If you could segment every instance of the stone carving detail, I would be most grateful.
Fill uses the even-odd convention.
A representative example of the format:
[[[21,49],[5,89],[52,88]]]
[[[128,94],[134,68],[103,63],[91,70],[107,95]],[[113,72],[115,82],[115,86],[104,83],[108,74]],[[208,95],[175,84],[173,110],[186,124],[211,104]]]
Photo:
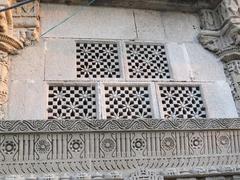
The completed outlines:
[[[164,180],[163,176],[159,175],[154,171],[142,170],[138,170],[140,171],[137,171],[129,175],[128,180],[140,180],[138,179],[145,180]]]
[[[40,30],[40,26],[39,5],[39,1],[36,1],[29,3],[19,7],[13,10],[13,14],[14,32],[15,37],[16,37],[22,42],[24,46],[28,46],[34,44],[36,40],[37,41],[39,40]]]
[[[0,120],[5,119],[6,117],[6,111],[8,96],[8,83],[9,65],[9,61],[8,57],[6,53],[0,53]]]
[[[129,119],[127,118],[137,119],[152,118],[152,113],[150,100],[149,95],[148,87],[141,86],[137,87],[131,86],[105,86],[105,97],[106,115],[107,119]]]
[[[8,94],[8,78],[9,64],[8,57],[2,58],[0,58],[0,100],[1,104],[6,103]]]
[[[194,86],[164,86],[160,85],[159,87],[160,93],[160,99],[159,99],[161,102],[160,107],[161,107],[164,118],[205,118],[207,117],[206,112],[200,90],[200,87]]]
[[[118,47],[117,43],[95,43],[93,42],[89,43],[85,43],[77,42],[76,44],[77,48],[76,53],[77,51],[77,77],[80,78],[120,78],[120,71],[119,62]]]
[[[239,0],[222,0],[220,4],[214,9],[205,9],[201,10],[200,14],[201,20],[201,25],[202,31],[200,32],[199,39],[200,43],[207,49],[213,52],[223,60],[225,67],[226,76],[228,77],[230,85],[232,89],[232,94],[235,99],[236,105],[240,115],[240,106],[239,97],[240,95],[238,91],[238,81],[236,77],[229,67],[232,64],[238,64],[231,61],[238,61],[240,58],[240,4]]]
[[[36,151],[37,152],[41,154],[45,154],[49,152],[51,146],[50,142],[44,139],[39,140],[36,144],[36,149],[35,147]]]
[[[240,16],[240,5],[239,0],[222,0],[220,4],[214,9],[202,9],[200,13],[201,19],[201,25],[203,29],[210,30],[218,30],[222,28],[231,18],[236,18]]]
[[[39,2],[35,1],[31,3],[23,6],[16,9],[6,11],[0,13],[0,119],[6,119],[6,114],[7,104],[6,106],[8,91],[8,76],[9,62],[8,55],[14,55],[18,53],[18,50],[22,49],[24,46],[32,44],[33,41],[38,40],[39,34],[39,12],[38,8]],[[1,9],[10,6],[17,1],[7,0],[3,0],[0,4]]]
[[[2,143],[2,148],[1,148],[3,153],[7,155],[11,155],[12,154],[16,151],[17,147],[17,145],[14,141],[10,140],[7,140]]]
[[[239,0],[223,0],[214,10],[206,9],[201,10],[200,14],[201,20],[202,31],[199,36],[200,41],[206,49],[212,51],[218,55],[222,58],[230,53],[234,53],[239,51],[239,42],[240,35],[239,37],[240,27],[240,5]]]
[[[80,120],[44,121],[20,121],[16,122],[6,121],[1,121],[0,126],[1,133],[0,140],[0,175],[15,174],[41,174],[78,173],[80,172],[90,174],[97,171],[100,174],[92,175],[107,179],[103,173],[113,169],[121,173],[131,172],[128,178],[135,179],[138,177],[149,178],[159,178],[166,175],[193,174],[207,173],[204,169],[192,169],[192,167],[215,167],[214,172],[225,172],[223,165],[232,167],[228,172],[234,171],[234,167],[237,167],[240,162],[239,135],[240,124],[238,119],[234,120],[239,124],[233,124],[233,120],[204,120],[198,119],[196,120],[180,120],[176,121],[166,120],[154,120],[150,121],[144,120],[138,120],[134,121],[128,120],[124,122],[115,120],[103,121],[98,120],[96,122]],[[215,129],[210,128],[212,127],[216,128],[217,122],[231,128]],[[124,125],[120,131],[116,131],[116,124]],[[135,124],[142,121],[142,129],[138,129],[138,125]],[[60,130],[56,127],[62,127],[65,126],[66,131]],[[13,128],[19,130],[11,133]],[[44,127],[47,131],[40,131]],[[106,127],[107,122],[111,125]],[[6,125],[5,132],[3,126]],[[160,168],[164,172],[159,172]],[[212,125],[208,126],[209,121]],[[207,125],[209,129],[205,129]],[[195,130],[187,130],[189,128]],[[194,123],[197,128],[194,128]],[[162,129],[157,127],[162,126]],[[105,126],[101,128],[98,126]]]
[[[126,45],[126,50],[128,66],[129,76],[131,78],[137,78],[168,79],[170,78],[170,73],[168,64],[167,57],[164,45],[144,44],[134,43],[129,43],[127,44]]]
[[[230,86],[235,102],[237,110],[240,116],[240,60],[231,60],[233,61],[225,62],[224,66],[224,70]]]
[[[199,130],[210,129],[229,129],[240,128],[240,123],[239,119],[176,119],[176,120],[142,119],[133,120],[129,119],[121,120],[112,119],[110,120],[49,120],[15,121],[0,121],[0,133],[10,132],[21,133],[29,133],[40,132],[38,133],[52,132],[56,131],[57,132],[65,131],[69,132],[82,131],[110,131],[108,130],[117,131],[122,131],[129,130],[127,131],[144,130],[188,130],[195,129]]]
[[[96,97],[95,87],[93,86],[54,86],[50,85],[49,87],[48,104],[48,119],[95,119],[97,118],[96,113],[96,102],[95,95]]]

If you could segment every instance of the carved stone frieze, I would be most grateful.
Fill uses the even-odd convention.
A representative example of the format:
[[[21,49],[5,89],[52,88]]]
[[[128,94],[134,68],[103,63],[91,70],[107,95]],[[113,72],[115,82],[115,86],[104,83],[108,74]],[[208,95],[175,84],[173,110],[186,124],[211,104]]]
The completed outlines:
[[[95,121],[73,120],[31,121],[0,121],[0,176],[9,175],[48,174],[53,174],[70,173],[71,175],[80,174],[90,178],[97,177],[100,179],[127,179],[134,180],[142,177],[146,179],[154,178],[177,176],[190,176],[194,175],[203,176],[209,174],[231,174],[240,173],[240,151],[239,147],[240,137],[240,123],[239,119],[198,119],[192,120],[188,119],[170,120],[132,120],[101,120]],[[111,172],[116,170],[116,174]]]
[[[19,120],[15,121],[11,120],[7,121],[0,121],[0,134],[5,133],[30,133],[39,132],[43,133],[48,132],[58,132],[93,131],[101,131],[99,132],[108,131],[131,131],[142,130],[146,131],[157,130],[193,130],[214,129],[218,130],[223,129],[232,129],[236,128],[240,129],[240,123],[239,119],[207,119],[176,119],[175,120],[153,119],[121,120],[88,120],[90,121],[84,120]]]

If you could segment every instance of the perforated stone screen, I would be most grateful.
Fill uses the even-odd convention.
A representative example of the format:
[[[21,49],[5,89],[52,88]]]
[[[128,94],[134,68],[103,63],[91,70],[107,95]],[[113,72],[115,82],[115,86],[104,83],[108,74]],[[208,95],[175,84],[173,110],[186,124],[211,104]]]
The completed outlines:
[[[95,119],[97,118],[96,107],[96,95],[95,86],[79,86],[75,85],[71,86],[51,85],[49,86],[48,103],[48,119]]]
[[[77,61],[76,63],[77,67],[77,78],[120,78],[121,76],[119,62],[119,58],[118,47],[117,43],[113,43],[91,42],[78,42],[76,43]]]
[[[151,43],[113,41],[108,42],[92,41],[84,41],[76,41],[77,75],[77,84],[84,84],[84,81],[91,79],[93,85],[64,85],[50,85],[48,95],[48,119],[104,119],[130,119],[167,118],[207,118],[206,110],[201,93],[200,86],[189,83],[189,84],[169,82],[165,81],[171,78],[166,49],[164,45]],[[137,84],[138,80],[143,82]]]
[[[107,119],[125,119],[132,118],[130,119],[145,118],[153,118],[152,113],[149,94],[149,91],[147,86],[136,86],[138,87],[132,86],[105,86],[105,97],[106,115]]]
[[[159,86],[160,94],[160,98],[159,96],[160,103],[160,107],[162,111],[161,113],[163,114],[164,118],[206,118],[207,116],[206,111],[199,86],[175,86],[177,85],[169,86],[165,86],[161,85]]]
[[[170,72],[167,59],[166,51],[164,45],[149,44],[129,43],[127,44],[126,45],[126,52],[128,68],[129,78],[136,78],[141,79],[139,78],[150,79],[148,78],[155,79],[169,79],[170,77]]]

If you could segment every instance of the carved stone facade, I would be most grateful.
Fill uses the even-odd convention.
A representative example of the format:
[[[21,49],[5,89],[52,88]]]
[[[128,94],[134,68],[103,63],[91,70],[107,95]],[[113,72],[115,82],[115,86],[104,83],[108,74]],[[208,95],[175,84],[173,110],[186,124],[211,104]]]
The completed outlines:
[[[10,60],[10,55],[14,55],[18,54],[18,50],[22,49],[26,46],[31,45],[34,41],[38,40],[40,27],[39,22],[39,4],[38,0],[33,2],[22,6],[12,10],[4,11],[0,13],[0,119],[6,119],[6,112],[8,97],[8,75]],[[9,7],[17,1],[11,0],[3,0],[0,4],[0,8],[3,9]]]
[[[165,44],[148,43],[139,41],[121,40],[114,40],[104,43],[97,40],[73,40],[77,49],[70,51],[76,53],[74,68],[75,82],[58,81],[54,82],[49,79],[46,96],[47,106],[45,110],[48,120],[6,120],[5,111],[8,99],[8,84],[9,58],[25,46],[32,45],[39,37],[39,2],[36,1],[0,15],[0,49],[3,53],[0,57],[0,118],[5,120],[0,122],[0,176],[18,175],[11,179],[17,179],[33,174],[32,179],[38,179],[39,176],[43,175],[42,179],[84,179],[121,180],[125,179],[134,180],[142,179],[149,180],[175,179],[201,177],[208,179],[208,175],[223,179],[228,176],[235,180],[239,179],[240,167],[240,119],[208,119],[208,105],[204,100],[204,94],[200,86],[201,80],[197,83],[193,81],[182,82],[174,77],[170,67],[171,63]],[[225,70],[235,98],[240,108],[240,55],[239,51],[240,39],[240,4],[239,0],[224,0],[214,9],[205,9],[201,10],[202,31],[199,38],[204,47],[219,55],[225,64]],[[2,6],[7,7],[16,2],[7,1]],[[57,59],[62,54],[58,50]],[[112,78],[113,83],[105,81]],[[64,48],[62,52],[67,54]],[[160,117],[168,119],[156,119]]]
[[[202,30],[199,36],[199,40],[202,45],[207,49],[211,51],[220,57],[220,58],[224,64],[225,68],[225,72],[232,90],[233,98],[234,96],[239,115],[240,113],[240,103],[239,94],[240,96],[239,87],[240,77],[238,67],[239,69],[240,51],[240,0],[222,0],[220,4],[214,9],[205,9],[201,10],[200,14],[201,22],[201,26]]]

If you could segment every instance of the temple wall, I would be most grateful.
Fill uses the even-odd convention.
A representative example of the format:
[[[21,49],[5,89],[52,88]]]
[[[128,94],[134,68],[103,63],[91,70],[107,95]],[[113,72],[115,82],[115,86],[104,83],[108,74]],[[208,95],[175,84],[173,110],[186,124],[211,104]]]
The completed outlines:
[[[52,82],[59,83],[72,82],[76,83],[85,82],[103,82],[107,81],[112,82],[139,82],[124,78],[117,80],[100,80],[96,81],[92,79],[79,80],[76,76],[76,40],[116,41],[122,45],[126,41],[133,41],[157,43],[165,43],[173,83],[201,84],[202,94],[206,105],[208,118],[233,118],[238,116],[232,96],[230,88],[226,81],[222,64],[219,59],[202,47],[197,40],[197,36],[200,30],[199,20],[197,14],[193,14],[178,12],[164,12],[115,8],[87,7],[60,5],[55,5],[41,4],[41,28],[42,36],[39,43],[32,47],[27,48],[21,51],[19,55],[12,58],[10,73],[9,98],[8,118],[12,120],[19,119],[47,119],[47,102],[48,84]],[[49,32],[47,31],[69,16],[73,16]],[[161,114],[157,109],[154,118],[160,118]],[[165,81],[159,80],[159,82],[169,82]]]

